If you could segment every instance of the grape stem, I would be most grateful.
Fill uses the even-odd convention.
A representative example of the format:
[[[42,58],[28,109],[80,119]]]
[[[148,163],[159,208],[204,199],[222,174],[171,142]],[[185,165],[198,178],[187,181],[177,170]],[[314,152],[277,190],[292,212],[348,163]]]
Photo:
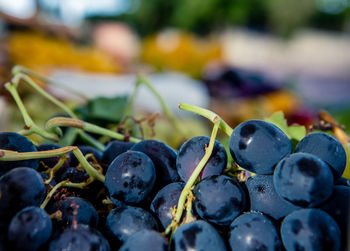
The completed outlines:
[[[37,74],[21,66],[16,66],[11,70],[14,75],[11,81],[13,83],[6,83],[5,88],[10,92],[14,99],[21,113],[24,120],[26,126],[24,130],[20,131],[22,135],[29,135],[33,133],[36,133],[49,140],[56,142],[59,140],[56,134],[61,133],[57,130],[55,134],[47,132],[36,125],[29,115],[25,108],[23,103],[18,94],[17,89],[20,82],[22,80],[35,90],[42,96],[60,108],[72,118],[78,118],[71,109],[62,102],[57,99],[51,95],[42,88],[23,72],[28,72],[36,77],[49,83],[52,83],[53,81],[39,74]],[[79,130],[79,135],[92,146],[102,151],[105,149],[104,145],[100,143],[96,140],[88,135],[84,131]]]
[[[220,123],[219,122],[219,127],[224,133],[230,137],[233,131],[233,129],[222,119],[217,114],[212,111],[199,107],[192,105],[184,103],[180,103],[179,106],[180,109],[194,113],[195,113],[204,117],[208,119],[212,122],[214,123],[215,121],[215,119],[219,119]]]
[[[54,131],[57,127],[62,126],[67,126],[76,128],[81,129],[85,131],[102,135],[110,137],[119,140],[123,140],[125,139],[125,135],[118,133],[90,123],[77,119],[74,118],[56,117],[47,121],[45,128],[50,131]],[[140,139],[138,139],[133,137],[129,137],[129,141],[136,143],[140,142]]]
[[[127,106],[126,111],[124,115],[124,119],[125,119],[131,115],[135,100],[140,87],[142,84],[148,88],[150,92],[154,95],[159,102],[164,115],[170,123],[181,135],[185,137],[188,135],[187,131],[180,122],[177,117],[176,118],[168,107],[164,99],[154,87],[145,75],[139,74],[137,77],[135,88],[129,99]]]
[[[91,178],[98,180],[104,183],[105,178],[104,175],[99,172],[93,167],[90,164],[86,159],[78,147],[74,146],[68,146],[52,150],[33,152],[19,152],[0,149],[0,161],[15,161],[22,160],[35,159],[55,157],[61,156],[70,152],[72,152],[76,157],[81,165]]]
[[[209,143],[205,150],[205,153],[203,157],[194,170],[182,191],[179,198],[177,208],[176,206],[176,211],[175,216],[172,222],[167,228],[165,232],[165,234],[169,234],[170,231],[174,232],[176,227],[180,222],[183,212],[185,208],[185,203],[189,195],[190,195],[200,173],[206,164],[210,157],[212,153],[215,142],[216,137],[220,123],[220,119],[218,116],[211,119],[214,123]]]

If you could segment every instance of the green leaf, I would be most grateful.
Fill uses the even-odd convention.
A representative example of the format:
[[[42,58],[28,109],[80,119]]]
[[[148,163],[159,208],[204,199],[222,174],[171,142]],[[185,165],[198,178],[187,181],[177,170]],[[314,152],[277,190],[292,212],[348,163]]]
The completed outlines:
[[[101,123],[118,123],[122,119],[127,105],[128,97],[126,96],[119,96],[111,98],[104,97],[100,97],[93,99],[89,100],[85,105],[76,109],[76,113],[78,113],[85,121]]]
[[[346,179],[350,180],[350,143],[343,145],[344,148],[346,152],[347,157],[347,161],[345,171],[343,173],[342,177],[346,178]]]
[[[271,123],[272,123],[278,127],[287,135],[290,140],[299,142],[302,138],[306,136],[306,130],[304,126],[288,126],[287,122],[282,111],[281,111],[273,113],[270,117],[269,117],[264,120]]]

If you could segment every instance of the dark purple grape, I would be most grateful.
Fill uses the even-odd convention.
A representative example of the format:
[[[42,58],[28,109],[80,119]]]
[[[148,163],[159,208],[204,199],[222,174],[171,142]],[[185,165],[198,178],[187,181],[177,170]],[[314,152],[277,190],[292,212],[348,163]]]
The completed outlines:
[[[206,147],[209,145],[210,137],[204,136],[199,136],[191,139],[183,144],[179,150],[178,155],[176,161],[176,167],[180,177],[183,181],[187,182],[196,167],[203,157],[204,156]],[[220,175],[226,167],[227,163],[227,155],[225,150],[221,143],[216,140],[214,146],[212,154],[201,172],[198,178],[203,179],[215,175]]]
[[[333,175],[331,169],[324,161],[313,155],[306,153],[294,153],[281,160],[277,166],[274,173],[273,180],[276,192],[283,198],[297,205],[304,207],[315,207],[326,201],[332,194],[334,184],[333,181]]]
[[[350,222],[350,187],[346,186],[335,186],[332,195],[329,200],[322,204],[321,209],[328,213],[336,221],[339,226],[341,230],[344,243],[348,240],[348,246],[349,244]]]
[[[151,230],[142,230],[138,232],[137,232],[130,237],[121,247],[118,251],[141,251],[139,250],[146,251],[169,251],[169,244],[167,240],[163,235],[158,232]]]
[[[175,182],[177,183],[172,183],[167,185],[160,190],[156,195],[151,203],[150,208],[150,209],[158,218],[163,226],[164,229],[168,228],[167,227],[171,222],[173,218],[172,215],[171,208],[174,208],[174,206],[177,206],[180,195],[185,185],[184,183],[180,182]]]
[[[295,152],[300,152],[309,153],[314,155],[318,157],[327,163],[331,167],[333,172],[336,177],[340,177],[343,173],[345,169],[346,163],[346,154],[344,149],[341,143],[334,137],[326,133],[312,133],[303,138],[299,143],[296,148]]]
[[[247,170],[255,173],[264,175],[273,173],[276,164],[283,158],[292,152],[292,143],[284,132],[276,126],[268,122],[260,120],[249,120],[240,124],[234,129],[230,139],[230,152],[233,158],[237,163],[238,165]]]
[[[101,163],[104,165],[109,166],[112,161],[119,155],[125,152],[131,148],[135,143],[131,142],[127,142],[116,140],[112,140],[114,141],[109,142],[102,155]]]
[[[61,157],[49,157],[51,158],[47,158],[39,159],[39,169],[37,170],[44,171],[48,169],[46,168],[53,168],[58,162],[60,158]],[[41,151],[54,150],[59,148],[61,147],[57,145],[52,143],[48,143],[46,144],[42,144],[38,146],[37,147],[37,151]],[[58,172],[59,173],[65,170],[69,167],[69,164],[70,160],[68,155],[68,158],[62,166]]]
[[[5,174],[0,178],[0,221],[9,220],[15,214],[20,210],[28,206],[40,206],[40,205],[44,199],[46,193],[45,186],[43,180],[38,172],[31,168],[25,167],[19,167],[11,170]]]
[[[347,179],[343,177],[339,177],[341,178],[336,179],[334,183],[335,185],[348,186],[350,187],[350,180]]]
[[[0,149],[21,152],[36,152],[36,149],[34,145],[30,140],[23,136],[17,133],[11,132],[0,132]],[[0,176],[4,175],[8,171],[17,167],[27,167],[35,169],[38,169],[38,165],[39,161],[36,159],[30,159],[32,160],[12,161],[0,161]]]
[[[172,244],[172,250],[177,251],[202,250],[209,251],[227,251],[224,241],[220,235],[215,228],[208,223],[204,221],[195,221],[191,223],[184,224],[177,228],[173,236]]]
[[[156,171],[157,178],[156,181],[156,187],[161,188],[170,183],[178,181],[179,177],[176,168],[176,158],[177,154],[173,149],[164,143],[156,140],[149,139],[147,140],[143,140],[133,146],[130,150],[143,152],[145,154],[151,159],[154,164]]]
[[[79,197],[65,197],[63,200],[57,201],[54,207],[50,211],[54,212],[55,211],[60,210],[62,214],[62,217],[60,221],[63,226],[71,225],[74,219],[78,224],[90,225],[92,227],[97,227],[99,219],[98,213],[90,202],[86,200]]]
[[[8,232],[8,242],[11,250],[32,251],[36,251],[48,241],[51,235],[52,231],[52,223],[50,218],[48,214],[42,209],[38,207],[31,206],[23,209],[16,214],[12,219],[9,225]]]
[[[74,183],[78,183],[86,181],[89,177],[88,173],[83,169],[82,168],[72,167],[68,167],[68,168],[58,174],[55,174],[55,179],[59,182],[65,180],[69,180],[69,181]]]
[[[269,251],[273,251],[282,250],[282,244],[280,239],[276,228],[272,222],[266,216],[261,213],[257,212],[248,212],[250,213],[245,213],[234,220],[230,226],[231,231],[230,232],[229,240],[230,246],[233,251],[237,250],[242,251],[260,250]]]
[[[145,153],[134,151],[128,151],[116,157],[109,167],[106,174],[105,185],[110,195],[111,200],[116,203],[120,201],[132,204],[137,204],[146,198],[152,189],[156,178],[156,175],[154,165],[150,158]]]
[[[88,154],[93,154],[93,155],[98,163],[100,163],[101,162],[102,154],[100,151],[90,146],[82,145],[77,147],[79,148],[80,152],[81,151],[84,156]],[[73,153],[74,152],[70,152],[69,154],[70,160],[70,166],[76,167],[79,163],[78,159],[77,159]]]
[[[93,228],[91,228],[87,225],[77,225],[77,227],[71,227],[66,229],[60,234],[55,237],[49,244],[48,251],[75,251],[82,250],[105,251],[109,251],[110,247],[108,242],[100,232]]]
[[[280,197],[274,188],[273,179],[273,175],[256,175],[251,177],[247,180],[246,185],[249,193],[250,203],[250,209],[253,211],[258,211],[266,215],[271,217],[276,220],[282,220],[286,216],[292,212],[301,208],[297,206]]]
[[[245,209],[246,203],[246,194],[237,181],[227,176],[220,175],[218,176],[212,176],[202,180],[195,188],[193,192],[194,196],[195,196],[194,205],[196,211],[201,218],[211,223],[227,226]]]
[[[340,230],[333,218],[323,211],[318,209],[302,209],[289,214],[283,221],[281,227],[281,235],[283,243],[287,251],[292,250],[324,251],[339,251],[341,243],[340,234]]]
[[[114,241],[119,243],[123,243],[130,237],[137,232],[143,230],[147,229],[152,230],[158,230],[158,225],[156,220],[150,213],[145,210],[141,208],[128,206],[122,206],[112,210],[108,215],[106,221],[106,227],[107,231]]]

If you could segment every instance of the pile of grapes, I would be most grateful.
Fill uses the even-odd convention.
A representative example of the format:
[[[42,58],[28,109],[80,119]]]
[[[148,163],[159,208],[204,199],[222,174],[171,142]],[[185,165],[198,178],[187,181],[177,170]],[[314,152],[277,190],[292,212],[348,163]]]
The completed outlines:
[[[188,140],[176,151],[165,143],[152,139],[129,141],[130,137],[110,141],[103,151],[87,145],[61,147],[51,142],[35,146],[23,133],[0,132],[0,250],[73,250],[155,250],[236,250],[240,251],[295,250],[329,251],[349,250],[349,235],[350,187],[349,181],[341,177],[345,169],[347,157],[343,146],[335,137],[322,132],[310,133],[293,147],[290,139],[277,125],[261,120],[250,120],[242,123],[232,130],[218,116],[210,118],[214,123],[212,135],[195,137]],[[229,166],[227,153],[223,145],[215,139],[219,127],[230,136],[229,151],[236,164]],[[84,125],[83,121],[60,118],[61,121],[81,129],[94,127]],[[32,127],[43,137],[62,133],[56,126],[44,131]],[[209,118],[212,113],[198,107],[197,112]]]

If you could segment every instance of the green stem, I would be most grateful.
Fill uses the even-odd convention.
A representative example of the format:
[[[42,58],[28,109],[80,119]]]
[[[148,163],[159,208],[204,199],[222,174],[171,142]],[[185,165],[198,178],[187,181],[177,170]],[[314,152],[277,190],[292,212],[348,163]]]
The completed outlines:
[[[49,184],[54,177],[54,175],[63,165],[68,158],[67,155],[62,155],[59,160],[54,167],[49,169],[48,171],[49,177],[49,179],[45,181],[45,184]]]
[[[65,104],[58,100],[54,97],[48,93],[37,84],[30,78],[26,75],[22,73],[18,73],[12,78],[12,82],[17,85],[20,81],[21,80],[25,81],[28,84],[34,89],[42,96],[47,99],[51,102],[57,106],[69,115],[70,117],[77,118],[77,116],[72,112],[70,108],[68,108]]]
[[[35,124],[33,120],[32,120],[19,95],[16,88],[16,85],[9,83],[5,83],[5,87],[10,93],[14,99],[21,114],[23,118],[25,126],[26,126],[25,131],[27,131],[26,135],[27,134],[37,133],[43,137],[56,142],[58,141],[58,138],[56,134],[47,132]],[[22,132],[24,131],[23,129]]]
[[[81,130],[77,130],[76,128],[71,128],[78,131],[77,132],[82,140],[89,145],[90,145],[95,148],[101,151],[102,153],[105,149],[105,145],[101,143],[97,140],[93,138],[93,137]]]
[[[48,194],[42,204],[41,204],[40,208],[45,209],[45,208],[53,195],[57,190],[58,189],[68,182],[69,181],[66,180],[62,181],[54,186]]]
[[[179,106],[180,109],[194,113],[198,114],[208,119],[212,122],[214,123],[215,118],[219,118],[220,122],[219,128],[226,134],[229,136],[231,136],[233,129],[223,120],[215,113],[209,110],[192,105],[184,103],[180,103]]]
[[[69,146],[65,147],[52,150],[33,152],[20,152],[5,150],[0,149],[0,161],[13,161],[33,159],[44,158],[55,157],[60,156],[69,152],[73,152],[76,157],[85,170],[91,178],[96,179],[104,183],[105,177],[94,168],[89,163],[84,157],[84,156],[81,152],[78,147],[74,146]]]
[[[132,93],[129,97],[127,105],[122,119],[121,120],[121,121],[125,121],[130,115],[131,117],[133,113],[133,109],[136,98],[138,92],[140,87],[140,83],[138,82],[136,82],[134,89]]]
[[[29,73],[40,79],[50,83],[53,82],[49,79],[28,69],[21,66],[17,66],[13,68],[14,78],[13,76],[12,80],[14,86],[13,89],[17,92],[14,88],[18,88],[17,87],[22,79],[24,81],[35,90],[42,96],[57,106],[61,109],[71,117],[74,118],[78,118],[71,109],[62,102],[57,99],[53,96],[48,93],[36,83],[29,77],[21,72]],[[93,138],[85,133],[79,130],[80,136],[92,146],[102,151],[104,150],[104,145],[103,145]],[[37,126],[33,121],[31,121],[33,125],[34,129],[33,131],[50,140],[54,140],[47,136],[51,135],[46,135],[44,131]],[[56,134],[60,132],[59,131],[55,131]],[[25,113],[21,116],[27,115]],[[56,138],[54,141],[58,141]],[[54,136],[57,138],[57,135]],[[23,107],[23,103],[21,102]]]
[[[12,68],[12,73],[13,75],[17,75],[19,73],[24,73],[26,74],[42,81],[58,87],[63,88],[67,90],[71,93],[80,97],[85,100],[88,100],[88,97],[64,85],[59,83],[56,81],[38,73],[31,70],[25,67],[20,65],[17,65]]]
[[[125,135],[115,132],[112,131],[96,125],[88,123],[81,120],[70,118],[60,117],[56,117],[51,119],[46,123],[46,129],[51,130],[52,130],[57,127],[62,126],[67,126],[82,129],[88,132],[94,133],[110,137],[119,140],[123,140],[125,139]],[[135,138],[133,137],[129,137],[130,141],[135,143],[140,142],[140,139]]]
[[[177,225],[179,224],[185,207],[185,203],[188,196],[191,192],[194,185],[200,173],[206,164],[210,157],[212,153],[215,142],[215,140],[217,133],[219,127],[220,121],[219,117],[215,117],[214,119],[213,117],[214,124],[208,147],[205,149],[205,153],[203,157],[194,170],[190,177],[181,193],[179,198],[178,203],[176,210],[175,218],[171,224],[172,225],[176,224]],[[166,234],[168,234],[171,229],[167,228],[167,230]],[[173,229],[174,231],[174,226]]]
[[[187,136],[187,131],[182,125],[179,120],[175,117],[169,109],[165,101],[162,97],[149,81],[145,76],[141,75],[139,75],[137,79],[137,83],[141,84],[142,83],[143,84],[153,93],[160,103],[162,110],[164,114],[168,120],[183,136]]]

